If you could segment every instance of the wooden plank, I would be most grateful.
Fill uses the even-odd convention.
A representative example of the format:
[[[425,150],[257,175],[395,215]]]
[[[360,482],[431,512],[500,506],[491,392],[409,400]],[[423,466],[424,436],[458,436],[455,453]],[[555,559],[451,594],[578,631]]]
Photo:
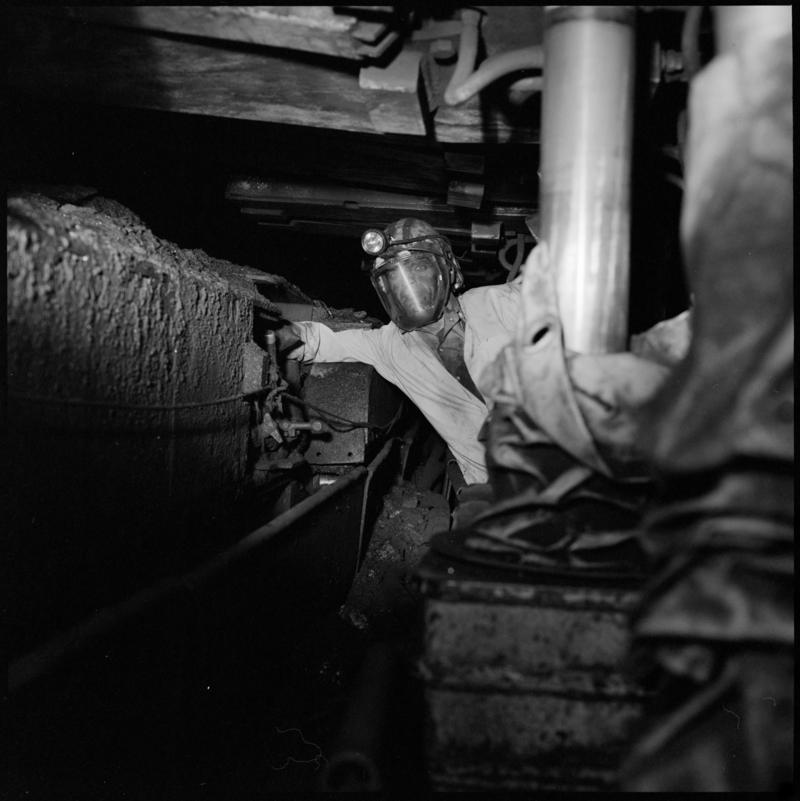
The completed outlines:
[[[9,12],[7,87],[37,98],[143,108],[373,134],[381,133],[368,91],[359,87],[356,65],[333,69],[329,60],[295,58],[277,50],[259,52],[120,29],[103,27],[43,16],[42,9]],[[538,112],[511,107],[503,96],[487,92],[460,107],[439,108],[435,114],[432,133],[437,141],[447,143],[538,142]],[[421,134],[418,109],[409,117],[405,133]],[[439,70],[432,73],[445,81],[448,73]]]
[[[203,43],[182,41],[118,29],[104,29],[70,21],[15,15],[9,33],[8,88],[42,96],[111,105],[125,105],[171,111],[376,133],[354,71],[335,70],[326,65],[304,62],[269,53],[234,50]]]
[[[436,111],[433,124],[437,141],[444,143],[470,143],[474,144],[489,143],[526,143],[531,144],[539,142],[539,115],[519,109],[508,109],[501,105],[505,98],[496,94],[487,102],[481,102],[480,97],[473,98],[460,106],[440,106]],[[538,102],[533,104],[538,110]]]
[[[80,6],[59,10],[72,18],[97,23],[193,36],[197,36],[298,50],[352,59],[360,59],[359,43],[352,34],[360,22],[353,16],[337,14],[328,6]]]
[[[384,133],[410,134],[421,136],[426,135],[426,121],[421,100],[421,83],[420,64],[422,55],[419,51],[403,50],[385,67],[367,67],[360,70],[359,77],[359,86],[364,92],[364,97],[370,108],[370,118],[376,129]]]

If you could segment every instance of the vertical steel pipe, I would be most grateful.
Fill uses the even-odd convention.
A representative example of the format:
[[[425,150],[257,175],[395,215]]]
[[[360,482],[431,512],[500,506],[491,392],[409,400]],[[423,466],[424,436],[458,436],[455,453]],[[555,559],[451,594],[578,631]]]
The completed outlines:
[[[540,198],[543,240],[547,242],[557,283],[558,299],[566,347],[582,353],[618,352],[627,348],[629,277],[631,164],[634,85],[634,6],[550,6],[545,9],[544,78],[542,109]]]

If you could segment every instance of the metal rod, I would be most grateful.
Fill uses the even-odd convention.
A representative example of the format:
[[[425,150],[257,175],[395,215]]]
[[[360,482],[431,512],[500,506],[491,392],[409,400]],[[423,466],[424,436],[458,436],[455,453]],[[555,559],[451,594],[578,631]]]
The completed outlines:
[[[559,308],[567,349],[585,353],[618,352],[626,349],[628,329],[631,163],[634,84],[634,8],[629,6],[547,6],[545,11],[544,76],[542,111],[540,199],[543,241],[547,242],[557,285]]]
[[[119,604],[100,610],[90,618],[55,636],[42,646],[11,663],[8,669],[8,692],[13,694],[43,675],[47,674],[95,640],[188,590],[195,591],[289,528],[300,519],[363,477],[367,472],[367,467],[358,467],[342,476],[333,484],[324,487],[265,525],[252,532],[234,545],[190,572],[178,577],[171,577],[139,592]]]
[[[321,778],[321,790],[329,792],[353,791],[368,792],[380,791],[382,785],[380,766],[388,720],[388,710],[400,665],[398,653],[390,642],[377,642],[368,649],[355,679],[335,742]]]
[[[387,441],[378,454],[367,467],[368,472],[364,488],[360,521],[358,550],[357,551],[355,573],[359,571],[366,550],[365,543],[367,532],[372,485],[374,476],[393,452],[400,439],[393,437]]]

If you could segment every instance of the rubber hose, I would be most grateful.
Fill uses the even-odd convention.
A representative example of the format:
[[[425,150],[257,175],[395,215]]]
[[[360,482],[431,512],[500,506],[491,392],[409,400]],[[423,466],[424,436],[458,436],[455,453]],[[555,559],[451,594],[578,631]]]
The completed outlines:
[[[542,69],[544,62],[544,54],[542,46],[535,45],[510,51],[490,57],[464,81],[459,85],[453,86],[452,81],[445,95],[445,101],[452,106],[466,101],[491,83],[503,76],[516,71],[530,69]]]
[[[473,72],[478,52],[479,32],[481,13],[473,9],[464,9],[461,14],[462,24],[459,43],[458,58],[454,72],[444,94],[444,100],[449,106],[462,101],[454,99],[459,88],[470,76]]]

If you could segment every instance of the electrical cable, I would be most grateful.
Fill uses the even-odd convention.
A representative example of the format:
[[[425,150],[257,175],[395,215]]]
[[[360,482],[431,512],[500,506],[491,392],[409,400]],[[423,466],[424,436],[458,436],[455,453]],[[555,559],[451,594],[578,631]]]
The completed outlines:
[[[126,404],[122,403],[69,398],[59,398],[15,392],[8,392],[9,396],[26,401],[45,404],[148,411],[172,411],[207,407],[240,401],[246,401],[266,393],[276,392],[274,387],[266,386],[254,391],[223,397],[208,401],[169,405]],[[402,412],[402,404],[394,416],[388,423],[381,425],[355,421],[319,407],[294,395],[282,392],[282,397],[316,412],[333,430],[340,432],[363,428],[379,431],[386,431],[396,422]]]
[[[378,425],[366,422],[358,422],[321,408],[316,405],[296,396],[291,395],[287,393],[283,393],[282,397],[294,403],[298,403],[315,412],[335,431],[340,433],[358,428],[362,428],[374,430],[381,432],[389,430],[399,418],[402,413],[403,408],[402,403],[391,420],[384,424]],[[341,428],[342,424],[347,428]]]
[[[247,400],[272,391],[272,387],[266,386],[254,391],[222,397],[211,400],[166,405],[130,404],[107,401],[97,401],[75,398],[61,398],[8,391],[10,397],[35,403],[42,403],[54,405],[78,406],[127,410],[158,411],[175,411],[179,410],[201,408]]]

